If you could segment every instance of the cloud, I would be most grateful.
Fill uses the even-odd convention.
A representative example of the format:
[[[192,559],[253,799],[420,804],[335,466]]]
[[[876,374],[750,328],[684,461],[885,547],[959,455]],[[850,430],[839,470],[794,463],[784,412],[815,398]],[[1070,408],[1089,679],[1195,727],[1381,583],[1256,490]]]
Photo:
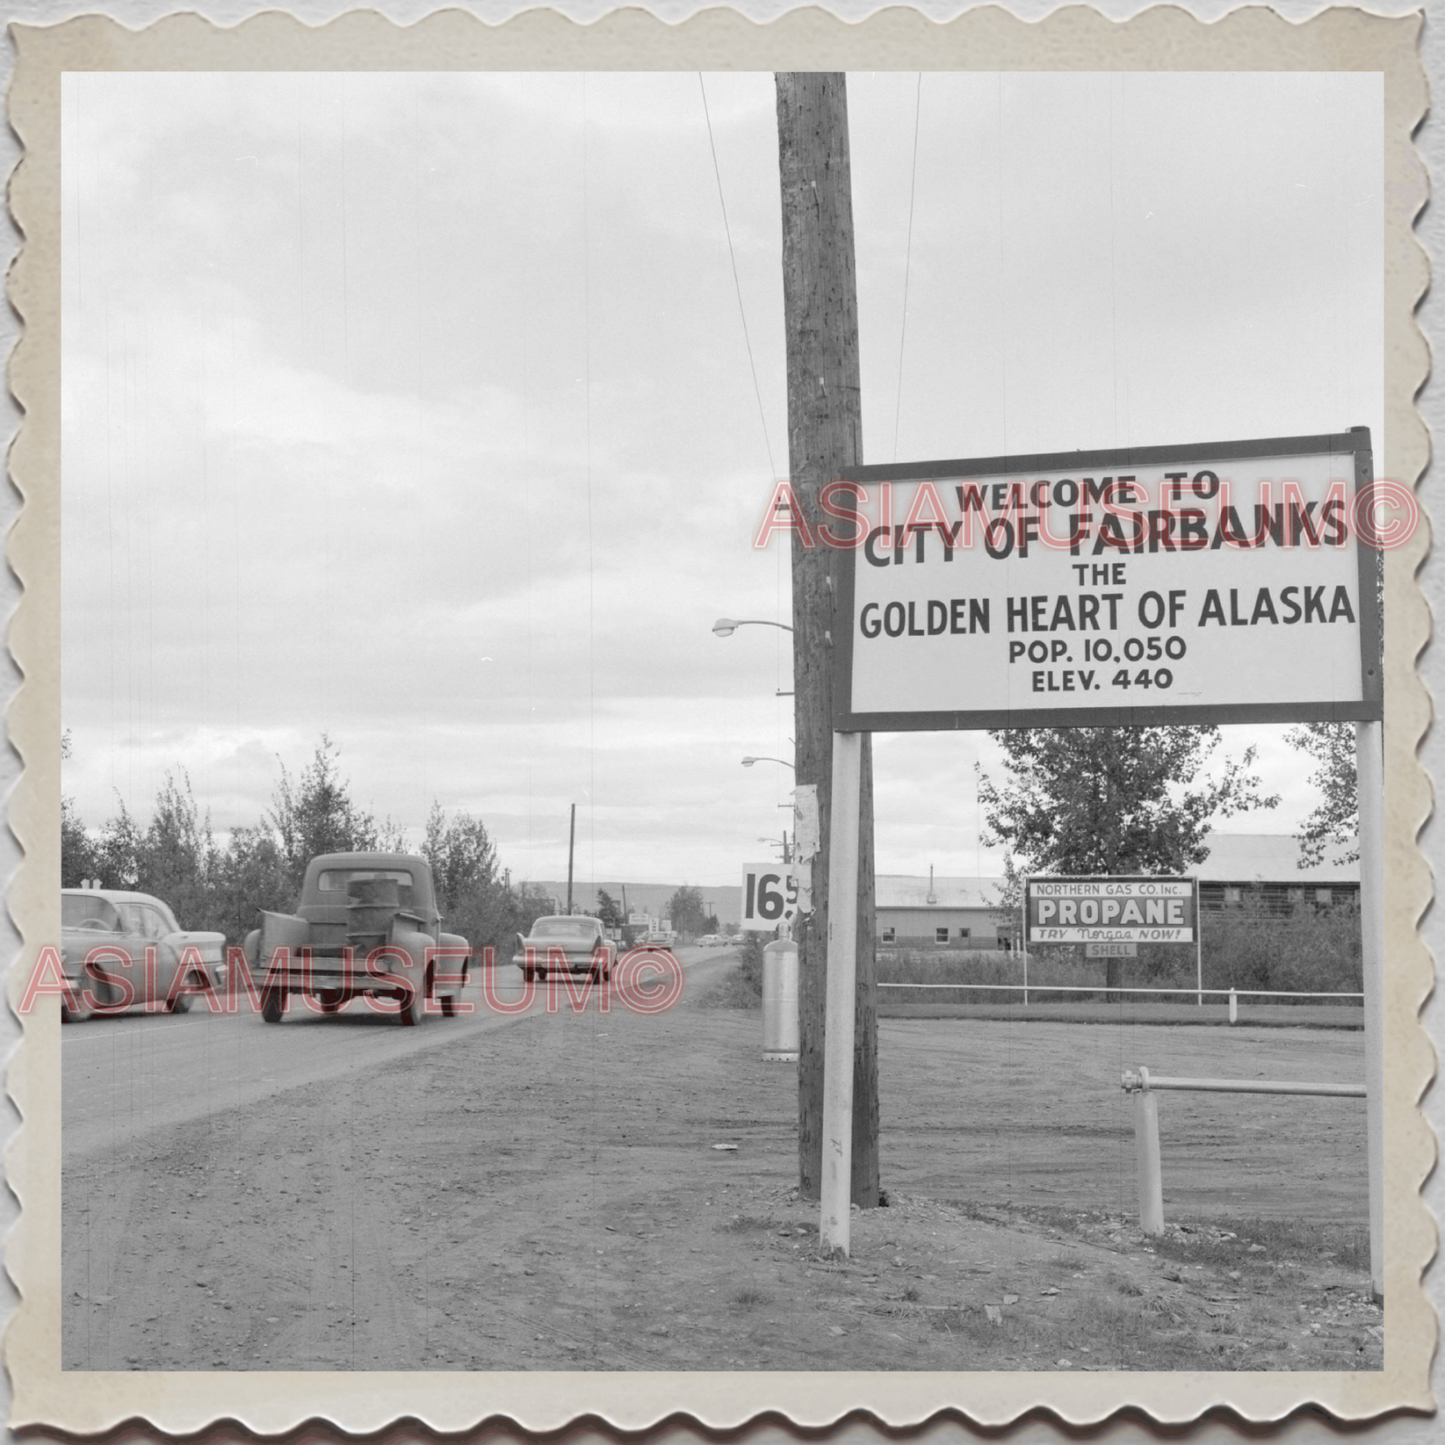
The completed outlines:
[[[562,75],[73,75],[65,77],[62,692],[77,751],[65,784],[94,822],[121,796],[143,817],[167,767],[185,766],[220,828],[255,821],[274,788],[278,753],[294,771],[330,731],[362,804],[416,828],[435,798],[485,817],[515,871],[557,877],[559,828],[579,801],[595,876],[731,880],[734,865],[785,824],[789,775],[738,766],[744,753],[791,755],[788,635],[759,627],[720,641],[709,630],[718,615],[788,620],[787,543],[757,554],[749,542],[788,449],[777,153],[771,76],[708,75],[711,142],[696,75],[588,76]],[[913,459],[1380,425],[1379,85],[1376,77],[929,75],[923,81],[914,188],[914,75],[850,79],[866,459]],[[987,740],[919,735],[877,739],[879,868],[971,873],[984,864],[972,768]],[[1276,739],[1267,755],[1296,812],[1307,806],[1306,769]]]

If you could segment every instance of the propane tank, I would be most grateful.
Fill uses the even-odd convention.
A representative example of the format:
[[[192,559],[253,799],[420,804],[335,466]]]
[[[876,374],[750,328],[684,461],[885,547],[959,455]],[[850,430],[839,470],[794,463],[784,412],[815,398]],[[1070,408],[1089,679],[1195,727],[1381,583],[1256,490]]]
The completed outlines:
[[[768,1061],[795,1062],[799,1059],[800,1043],[798,1003],[799,951],[796,942],[787,936],[784,924],[784,935],[766,945],[763,952],[762,995],[763,1030],[763,1060]]]

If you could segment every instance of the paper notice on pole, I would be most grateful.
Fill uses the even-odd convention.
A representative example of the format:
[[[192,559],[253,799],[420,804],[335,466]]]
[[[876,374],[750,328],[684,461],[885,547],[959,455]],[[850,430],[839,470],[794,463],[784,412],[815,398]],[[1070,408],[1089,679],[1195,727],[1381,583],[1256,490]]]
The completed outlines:
[[[820,844],[820,830],[817,785],[805,784],[794,788],[794,857],[799,860],[810,859],[817,854]]]
[[[800,918],[812,913],[812,889],[813,861],[810,856],[795,862],[794,867],[798,885],[797,911]]]

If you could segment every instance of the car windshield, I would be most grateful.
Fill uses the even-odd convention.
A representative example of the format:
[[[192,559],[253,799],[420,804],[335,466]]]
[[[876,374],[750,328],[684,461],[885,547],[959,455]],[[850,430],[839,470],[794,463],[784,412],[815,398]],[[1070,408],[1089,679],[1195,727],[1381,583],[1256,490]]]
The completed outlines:
[[[413,884],[412,872],[404,869],[326,869],[319,874],[317,886],[320,891],[346,894],[352,882],[359,881],[394,880],[404,888],[410,888]]]
[[[108,900],[93,894],[62,894],[62,928],[88,927],[92,929],[116,932],[122,931],[120,919],[115,908]]]
[[[531,936],[538,939],[545,939],[591,941],[597,936],[597,921],[586,918],[544,918],[538,920],[533,924]]]

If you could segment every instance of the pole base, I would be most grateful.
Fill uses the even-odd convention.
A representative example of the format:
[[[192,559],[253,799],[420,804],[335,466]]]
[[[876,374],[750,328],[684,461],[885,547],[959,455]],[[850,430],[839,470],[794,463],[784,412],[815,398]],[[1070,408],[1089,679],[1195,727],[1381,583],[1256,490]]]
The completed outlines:
[[[799,1052],[795,1051],[788,1052],[784,1051],[764,1051],[762,1057],[765,1062],[797,1062],[800,1056]]]

